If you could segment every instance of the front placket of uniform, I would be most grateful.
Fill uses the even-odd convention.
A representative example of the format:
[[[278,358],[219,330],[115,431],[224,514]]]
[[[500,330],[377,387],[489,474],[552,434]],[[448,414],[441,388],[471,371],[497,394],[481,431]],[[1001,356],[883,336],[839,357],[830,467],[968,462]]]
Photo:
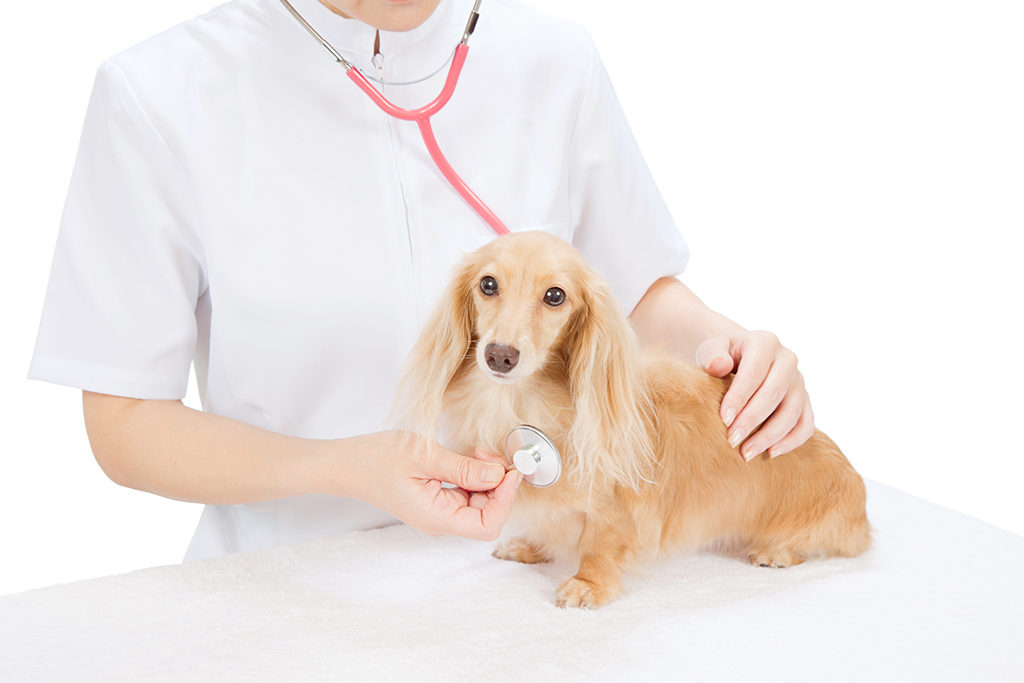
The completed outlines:
[[[410,219],[406,189],[402,177],[398,154],[398,140],[395,126],[404,122],[384,114],[388,131],[388,135],[391,151],[391,157],[402,203],[402,218],[404,222],[404,244],[408,261],[409,272],[415,282],[416,266],[413,249]],[[386,79],[385,63],[386,59],[383,53],[375,51],[372,59],[377,79],[382,82],[378,84],[378,88],[383,95],[388,96],[387,87],[383,83]],[[416,327],[418,330],[422,324],[418,297],[412,296]]]

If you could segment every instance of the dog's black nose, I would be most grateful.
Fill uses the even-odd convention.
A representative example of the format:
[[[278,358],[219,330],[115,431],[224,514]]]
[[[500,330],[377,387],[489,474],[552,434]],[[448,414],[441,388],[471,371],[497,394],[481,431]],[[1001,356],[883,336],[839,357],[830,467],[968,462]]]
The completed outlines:
[[[489,343],[485,348],[486,361],[489,368],[494,371],[504,374],[509,372],[517,365],[520,353],[518,349],[506,344]]]

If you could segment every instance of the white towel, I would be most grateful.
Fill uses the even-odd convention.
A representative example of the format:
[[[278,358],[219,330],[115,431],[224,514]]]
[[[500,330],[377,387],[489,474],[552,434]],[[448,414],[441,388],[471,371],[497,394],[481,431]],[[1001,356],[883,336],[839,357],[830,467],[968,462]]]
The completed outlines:
[[[786,569],[759,568],[731,558],[703,554],[662,559],[640,576],[629,577],[625,596],[597,611],[557,609],[554,591],[573,568],[559,565],[523,565],[491,558],[491,544],[452,538],[433,538],[401,526],[70,584],[0,598],[0,680],[5,681],[418,681],[857,681],[1024,681],[1024,592],[1019,575],[1024,564],[1024,538],[877,484],[869,483],[869,517],[876,530],[875,547],[861,558],[812,562]]]

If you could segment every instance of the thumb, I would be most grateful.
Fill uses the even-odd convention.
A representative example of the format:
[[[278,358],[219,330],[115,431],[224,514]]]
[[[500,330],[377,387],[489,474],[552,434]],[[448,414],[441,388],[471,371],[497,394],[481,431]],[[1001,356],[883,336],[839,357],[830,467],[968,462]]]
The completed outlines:
[[[505,457],[496,455],[478,448],[476,448],[474,456],[475,458],[482,461],[496,463],[502,466],[503,468],[508,461]]]
[[[505,475],[505,469],[501,465],[494,463],[467,457],[443,448],[438,448],[432,461],[432,467],[433,471],[428,474],[432,477],[447,482],[464,489],[474,491],[487,491],[495,488],[503,479]]]
[[[697,349],[696,356],[697,364],[713,376],[721,378],[725,377],[734,370],[735,364],[730,351],[731,344],[729,336],[720,336],[704,341]]]

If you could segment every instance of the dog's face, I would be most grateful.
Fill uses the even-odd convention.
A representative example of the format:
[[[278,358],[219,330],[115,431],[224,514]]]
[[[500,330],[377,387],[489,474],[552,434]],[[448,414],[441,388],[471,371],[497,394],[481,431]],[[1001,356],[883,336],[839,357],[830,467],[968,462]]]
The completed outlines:
[[[493,242],[477,252],[463,275],[462,287],[471,291],[474,335],[476,339],[475,360],[479,370],[497,383],[511,384],[528,377],[543,367],[575,318],[586,306],[586,284],[591,275],[581,256],[568,244],[546,233],[532,232],[514,234]]]
[[[408,424],[428,435],[436,432],[443,416],[449,416],[449,436],[462,447],[500,442],[504,435],[487,432],[506,415],[511,418],[520,410],[539,416],[558,403],[557,415],[540,419],[542,429],[552,420],[560,421],[566,453],[572,453],[572,477],[581,482],[594,482],[599,475],[635,488],[645,477],[653,458],[644,415],[647,409],[642,386],[640,350],[630,323],[618,304],[612,290],[570,244],[543,232],[525,232],[502,236],[465,257],[410,355],[396,401]],[[486,402],[492,409],[486,416],[479,411],[483,394],[500,399]]]

